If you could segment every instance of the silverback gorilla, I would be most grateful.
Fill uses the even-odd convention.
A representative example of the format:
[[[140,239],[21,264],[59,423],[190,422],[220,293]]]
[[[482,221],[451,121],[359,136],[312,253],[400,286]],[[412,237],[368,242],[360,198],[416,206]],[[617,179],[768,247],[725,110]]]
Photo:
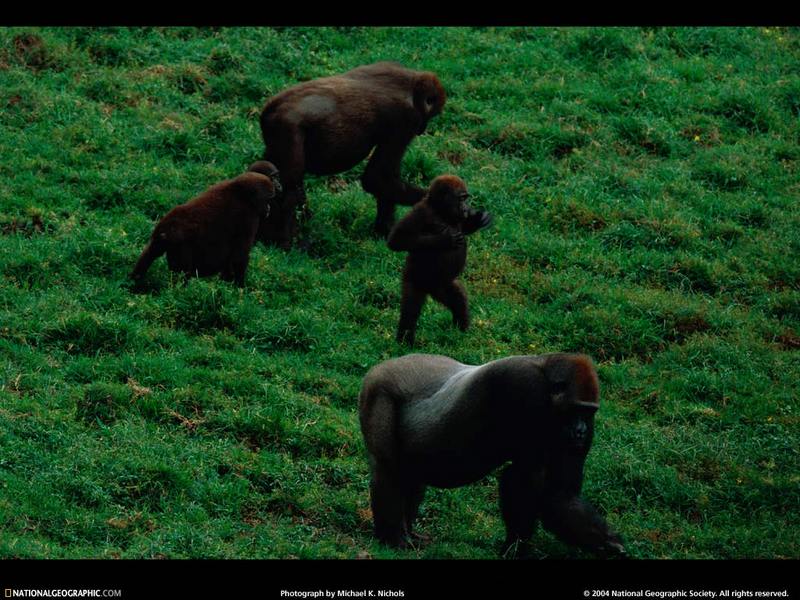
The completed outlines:
[[[356,68],[340,75],[317,79],[292,86],[268,100],[261,114],[260,120],[265,149],[264,159],[274,163],[280,169],[285,192],[280,213],[271,219],[279,239],[274,239],[275,233],[262,229],[257,237],[266,243],[274,242],[287,249],[296,232],[296,206],[305,209],[304,174],[329,175],[349,170],[366,158],[374,148],[361,180],[363,189],[377,199],[376,231],[386,237],[393,222],[395,204],[413,205],[422,198],[425,190],[400,180],[400,163],[407,147],[414,137],[424,132],[429,120],[441,112],[446,99],[445,91],[434,73],[407,69],[396,63],[381,62]]]
[[[260,222],[270,214],[270,201],[277,191],[272,177],[278,178],[275,166],[265,161],[259,161],[251,165],[248,172],[215,185],[187,203],[175,207],[157,224],[131,275],[134,281],[140,281],[153,261],[165,253],[170,270],[183,273],[187,276],[209,276],[219,273],[224,280],[233,281],[239,286],[243,286],[250,254]]]
[[[457,279],[465,267],[467,254],[466,236],[492,223],[491,213],[470,208],[466,202],[469,196],[465,183],[454,175],[443,175],[434,179],[425,197],[402,219],[394,226],[388,237],[387,244],[392,251],[408,251],[402,278],[402,296],[397,341],[413,346],[417,322],[428,294],[451,310],[455,324],[463,331],[469,327],[469,313],[466,292]]]
[[[580,498],[585,458],[592,444],[594,414],[599,406],[598,378],[590,358],[581,354],[558,354],[534,356],[512,356],[477,366],[465,365],[445,356],[413,354],[379,363],[366,374],[359,399],[360,424],[368,453],[371,474],[370,491],[375,537],[390,545],[406,545],[427,485],[447,489],[473,483],[509,461],[499,481],[500,506],[506,529],[505,548],[532,537],[538,521],[563,541],[598,553],[625,554],[622,540],[588,502]]]

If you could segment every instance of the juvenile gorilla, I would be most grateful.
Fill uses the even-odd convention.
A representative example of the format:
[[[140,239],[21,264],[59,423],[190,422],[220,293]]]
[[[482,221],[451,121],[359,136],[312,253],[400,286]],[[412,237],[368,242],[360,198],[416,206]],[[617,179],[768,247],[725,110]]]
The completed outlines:
[[[425,190],[400,180],[400,163],[407,147],[414,137],[424,132],[429,120],[440,113],[446,100],[445,91],[435,74],[407,69],[396,63],[380,62],[359,67],[340,75],[317,79],[295,85],[268,100],[259,119],[266,148],[264,158],[279,166],[286,192],[281,213],[270,219],[279,232],[279,245],[288,249],[296,229],[295,207],[301,206],[305,210],[304,174],[329,175],[349,170],[366,158],[374,148],[362,178],[362,188],[377,198],[376,231],[383,236],[387,235],[393,222],[395,204],[413,205],[422,198]],[[261,230],[258,237],[267,243],[272,240],[274,233]]]
[[[277,191],[269,173],[278,173],[273,164],[260,160],[252,165],[249,171],[235,178],[216,184],[197,197],[172,209],[156,226],[131,275],[133,280],[139,282],[155,259],[166,253],[170,270],[192,276],[208,276],[218,274],[224,279],[243,286],[250,253],[261,220],[270,214],[270,201]]]
[[[468,194],[464,181],[452,175],[443,175],[434,179],[426,195],[392,230],[388,239],[388,246],[393,251],[409,251],[402,277],[402,292],[400,320],[397,333],[397,342],[413,345],[415,336],[416,324],[428,294],[451,310],[454,322],[462,331],[469,327],[469,314],[466,294],[463,287],[456,279],[462,272],[466,263],[467,247],[465,236],[489,225],[493,219],[488,212],[472,210],[467,204]]]
[[[580,498],[585,458],[592,444],[594,412],[599,408],[597,375],[589,357],[578,354],[549,354],[538,356],[513,356],[476,366],[465,365],[445,356],[413,354],[379,363],[365,377],[359,399],[359,415],[371,471],[370,493],[375,536],[389,545],[406,545],[427,485],[442,488],[458,487],[480,480],[498,466],[510,461],[499,481],[500,505],[506,529],[505,548],[532,537],[538,520],[564,542],[600,553],[625,553],[621,539],[589,503]]]

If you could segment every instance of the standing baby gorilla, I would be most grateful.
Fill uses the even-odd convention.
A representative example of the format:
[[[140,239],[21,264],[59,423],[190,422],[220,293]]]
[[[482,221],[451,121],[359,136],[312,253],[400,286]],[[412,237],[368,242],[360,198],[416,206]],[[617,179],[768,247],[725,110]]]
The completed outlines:
[[[192,276],[209,276],[219,273],[222,278],[243,287],[250,253],[261,220],[270,214],[270,201],[281,188],[276,184],[277,170],[270,162],[258,161],[252,165],[247,172],[233,179],[216,184],[200,195],[186,203],[173,208],[156,226],[130,277],[139,282],[155,259],[165,253],[170,270]]]
[[[388,239],[388,247],[395,251],[408,251],[402,281],[401,313],[397,336],[398,342],[413,345],[417,322],[428,294],[451,310],[454,322],[462,331],[469,327],[469,314],[466,294],[463,287],[456,279],[462,272],[466,264],[467,246],[465,236],[489,225],[492,219],[488,212],[472,210],[467,204],[468,194],[464,181],[454,175],[442,175],[433,180],[427,194],[392,230]]]
[[[442,111],[446,98],[442,85],[433,73],[407,69],[396,63],[382,62],[356,68],[340,75],[317,79],[295,85],[269,99],[261,114],[260,122],[266,150],[264,158],[275,163],[280,168],[286,192],[281,211],[270,219],[271,229],[262,227],[258,238],[266,243],[275,242],[288,249],[296,227],[295,206],[305,206],[304,174],[329,175],[349,170],[366,158],[374,148],[362,178],[363,189],[377,198],[376,231],[385,237],[393,224],[395,204],[413,205],[422,198],[425,190],[400,180],[400,163],[407,147],[414,137],[425,131],[428,121]]]
[[[625,553],[621,539],[580,495],[585,459],[592,443],[594,415],[599,406],[597,375],[589,357],[578,354],[549,354],[538,356],[513,356],[478,366],[465,365],[445,356],[414,354],[383,362],[371,369],[365,377],[359,399],[360,424],[368,453],[371,475],[370,492],[375,534],[384,544],[405,545],[427,485],[443,488],[459,487],[479,480],[500,465],[510,461],[501,476],[499,486],[501,510],[506,529],[505,547],[532,537],[537,521],[565,542],[597,552]]]

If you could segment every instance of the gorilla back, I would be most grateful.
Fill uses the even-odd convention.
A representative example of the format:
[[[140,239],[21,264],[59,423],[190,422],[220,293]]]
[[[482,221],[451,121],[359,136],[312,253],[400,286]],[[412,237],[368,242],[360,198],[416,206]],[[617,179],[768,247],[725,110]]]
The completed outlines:
[[[366,375],[359,400],[360,420],[371,468],[371,500],[376,536],[387,544],[405,545],[427,485],[438,487],[457,487],[479,480],[500,465],[509,462],[500,479],[500,503],[506,527],[506,545],[531,538],[538,520],[565,542],[599,552],[624,550],[620,539],[590,505],[579,497],[583,475],[583,464],[592,442],[594,413],[599,408],[597,376],[590,359],[584,355],[564,354],[509,357],[478,366],[468,366],[444,356],[414,354],[380,363]]]

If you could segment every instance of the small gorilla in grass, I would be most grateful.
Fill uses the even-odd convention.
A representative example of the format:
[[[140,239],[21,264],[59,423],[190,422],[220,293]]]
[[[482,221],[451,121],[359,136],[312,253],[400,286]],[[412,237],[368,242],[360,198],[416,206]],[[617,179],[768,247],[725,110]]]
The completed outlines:
[[[504,549],[531,538],[540,519],[544,527],[566,543],[603,554],[625,554],[622,540],[588,502],[580,497],[585,459],[592,443],[594,414],[599,407],[598,379],[591,359],[585,355],[556,353],[537,356],[512,356],[476,366],[465,365],[445,356],[413,354],[379,363],[367,373],[359,396],[359,415],[371,471],[370,492],[375,534],[380,541],[395,546],[406,544],[427,486],[452,489],[477,481],[508,461],[499,481],[500,506],[506,529]]]
[[[299,83],[270,98],[261,112],[260,123],[266,149],[264,158],[275,163],[281,170],[285,190],[284,209],[279,220],[273,217],[274,230],[259,232],[259,239],[271,243],[278,234],[280,246],[289,248],[296,229],[295,207],[307,210],[303,182],[305,173],[327,175],[344,172],[354,167],[372,153],[361,179],[363,189],[377,199],[376,231],[384,237],[388,234],[394,219],[395,204],[413,205],[422,198],[425,190],[400,180],[400,164],[407,147],[416,136],[424,133],[429,120],[441,112],[446,100],[445,91],[434,73],[408,69],[389,61],[359,67],[342,74]]]
[[[139,282],[154,260],[165,253],[170,270],[184,273],[186,277],[219,275],[225,280],[235,282],[239,287],[243,286],[250,253],[261,220],[267,218],[270,212],[270,202],[280,188],[277,184],[277,169],[268,161],[258,161],[252,165],[247,172],[235,178],[216,184],[197,197],[172,209],[156,226],[148,243],[131,273],[131,279]]]
[[[462,331],[469,327],[469,315],[467,298],[464,288],[456,279],[462,272],[466,263],[467,247],[465,236],[491,224],[493,218],[487,211],[471,209],[466,202],[469,196],[465,183],[458,177],[451,175],[443,175],[434,179],[426,195],[391,231],[387,243],[391,250],[408,252],[402,279],[402,292],[400,320],[397,333],[397,342],[413,345],[415,337],[416,325],[426,298],[430,295],[451,310],[454,322]]]

